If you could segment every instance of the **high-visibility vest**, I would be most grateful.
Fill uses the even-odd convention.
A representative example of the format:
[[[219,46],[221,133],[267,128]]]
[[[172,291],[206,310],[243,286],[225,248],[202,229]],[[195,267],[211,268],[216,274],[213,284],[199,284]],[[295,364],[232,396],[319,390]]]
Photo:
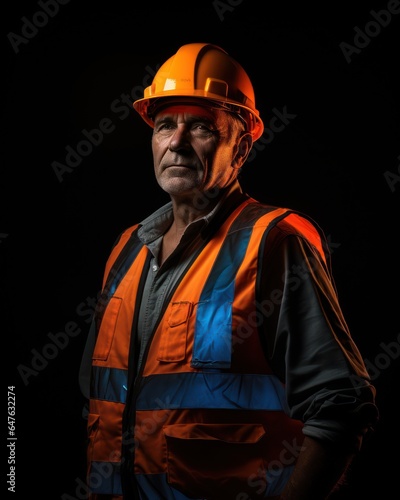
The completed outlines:
[[[132,476],[138,491],[161,492],[144,498],[172,498],[230,499],[261,498],[279,492],[292,471],[303,439],[302,422],[290,418],[286,412],[285,386],[272,372],[264,355],[258,328],[263,310],[262,300],[257,294],[258,259],[270,228],[284,218],[314,246],[325,260],[322,244],[317,228],[301,215],[288,209],[265,206],[250,198],[235,209],[210,240],[205,243],[172,291],[149,342],[140,372],[136,373],[135,323],[140,301],[140,291],[150,257],[148,250],[137,237],[135,225],[125,231],[112,252],[106,266],[103,292],[99,300],[96,318],[98,333],[93,355],[89,417],[88,482],[95,499],[104,495],[121,495],[124,476]]]

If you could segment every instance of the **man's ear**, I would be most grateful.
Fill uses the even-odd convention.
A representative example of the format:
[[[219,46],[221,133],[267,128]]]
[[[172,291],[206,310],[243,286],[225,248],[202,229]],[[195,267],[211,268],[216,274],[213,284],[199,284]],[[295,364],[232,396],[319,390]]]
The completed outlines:
[[[248,132],[244,132],[240,137],[236,146],[236,153],[234,156],[232,163],[232,167],[236,169],[240,169],[245,162],[252,148],[253,144],[253,140],[251,134]]]

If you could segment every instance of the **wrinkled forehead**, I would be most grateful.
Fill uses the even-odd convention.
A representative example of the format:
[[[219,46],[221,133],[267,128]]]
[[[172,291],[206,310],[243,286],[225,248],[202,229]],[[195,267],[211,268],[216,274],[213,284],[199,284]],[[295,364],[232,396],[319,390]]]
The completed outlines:
[[[165,116],[177,115],[180,114],[188,116],[193,116],[206,119],[207,120],[215,120],[217,117],[217,110],[207,106],[190,103],[186,104],[176,103],[172,103],[170,104],[166,104],[158,109],[156,113],[155,119],[157,120]]]

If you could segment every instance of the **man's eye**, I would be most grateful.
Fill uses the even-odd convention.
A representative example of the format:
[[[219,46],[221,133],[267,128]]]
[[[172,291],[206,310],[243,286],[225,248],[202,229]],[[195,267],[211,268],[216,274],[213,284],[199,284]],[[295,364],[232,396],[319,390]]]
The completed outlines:
[[[158,133],[170,134],[175,128],[173,124],[169,122],[162,122],[155,126],[155,132]]]
[[[208,135],[212,135],[217,133],[218,132],[212,129],[208,126],[202,123],[200,124],[195,124],[192,128],[192,132],[196,134]]]
[[[157,126],[158,131],[159,130],[169,130],[173,128],[173,125],[170,123],[162,123]]]

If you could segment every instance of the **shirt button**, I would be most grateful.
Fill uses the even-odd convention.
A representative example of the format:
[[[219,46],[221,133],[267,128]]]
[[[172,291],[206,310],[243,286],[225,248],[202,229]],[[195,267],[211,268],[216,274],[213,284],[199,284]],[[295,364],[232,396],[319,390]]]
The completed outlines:
[[[157,272],[158,270],[158,266],[157,265],[153,265],[152,268],[153,272]]]

